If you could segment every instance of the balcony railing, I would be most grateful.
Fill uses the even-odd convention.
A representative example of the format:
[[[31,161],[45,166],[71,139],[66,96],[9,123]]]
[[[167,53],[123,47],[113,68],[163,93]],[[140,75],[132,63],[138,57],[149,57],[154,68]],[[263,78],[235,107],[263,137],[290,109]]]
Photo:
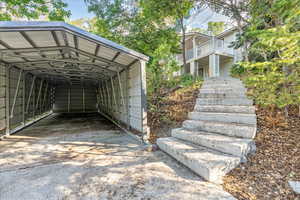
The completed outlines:
[[[202,57],[200,56],[208,55],[210,51],[214,50],[213,49],[212,46],[211,41],[207,41],[209,42],[202,43],[201,45],[196,46],[197,52],[197,57]]]
[[[233,55],[234,53],[234,49],[231,47],[229,47],[230,45],[231,44],[222,40],[216,40],[216,46],[215,50],[221,53],[228,54],[229,54]]]
[[[186,60],[190,60],[190,59],[194,58],[194,54],[193,49],[188,49],[186,52]]]
[[[199,58],[210,54],[210,52],[216,51],[219,53],[234,55],[234,50],[233,48],[229,48],[230,43],[225,42],[222,40],[216,39],[214,44],[212,40],[211,40],[196,46],[196,58]],[[195,57],[194,53],[194,49],[190,49],[186,50],[186,59],[187,61],[194,58]],[[179,55],[177,55],[177,58],[178,62],[183,63],[182,54]]]

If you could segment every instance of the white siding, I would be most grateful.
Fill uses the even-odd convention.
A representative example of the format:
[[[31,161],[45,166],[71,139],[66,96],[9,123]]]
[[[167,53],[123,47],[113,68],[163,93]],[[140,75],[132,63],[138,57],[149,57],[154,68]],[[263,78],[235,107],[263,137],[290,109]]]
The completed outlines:
[[[223,77],[229,77],[230,75],[230,70],[232,66],[233,62],[232,60],[228,60],[228,61],[221,63],[220,68],[220,76]]]

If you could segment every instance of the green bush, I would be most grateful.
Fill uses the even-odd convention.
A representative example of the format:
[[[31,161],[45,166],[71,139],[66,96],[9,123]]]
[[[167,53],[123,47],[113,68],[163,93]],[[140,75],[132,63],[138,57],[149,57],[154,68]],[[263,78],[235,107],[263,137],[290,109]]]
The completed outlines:
[[[242,67],[244,66],[238,63],[234,64],[233,64],[230,70],[232,76],[235,77],[239,77],[245,73],[245,67]]]

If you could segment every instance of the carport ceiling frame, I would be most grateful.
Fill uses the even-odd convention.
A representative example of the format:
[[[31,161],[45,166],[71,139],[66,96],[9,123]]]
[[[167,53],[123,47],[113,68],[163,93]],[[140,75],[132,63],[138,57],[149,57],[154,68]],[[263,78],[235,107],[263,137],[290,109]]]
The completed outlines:
[[[139,60],[143,60],[148,61],[148,57],[142,54],[105,39],[101,37],[70,25],[63,22],[0,22],[0,57],[0,61],[7,65],[15,66],[36,75],[47,75],[57,79],[64,78],[70,81],[72,77],[77,80],[80,79],[94,79],[92,80],[107,79],[116,75]],[[13,39],[20,43],[23,42],[22,48],[11,45],[11,42],[17,44],[8,39],[1,37],[2,32],[17,33],[18,37]],[[33,32],[51,36],[45,39],[49,43],[56,44],[53,46],[43,46],[42,42],[37,40],[32,36]],[[89,52],[84,49],[85,44],[87,47],[94,46],[93,53]],[[107,54],[101,53],[101,47],[104,48]],[[111,56],[109,59],[107,55]],[[122,59],[117,59],[121,57],[122,55]]]

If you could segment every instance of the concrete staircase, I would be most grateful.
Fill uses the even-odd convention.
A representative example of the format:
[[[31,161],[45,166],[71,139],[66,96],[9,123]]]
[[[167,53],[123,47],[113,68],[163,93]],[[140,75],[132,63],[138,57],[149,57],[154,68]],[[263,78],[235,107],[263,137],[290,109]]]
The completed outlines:
[[[246,90],[240,80],[231,78],[212,78],[205,80],[199,92],[194,111],[189,113],[188,120],[184,121],[182,128],[172,129],[172,137],[166,138],[161,138],[157,140],[157,145],[164,151],[205,179],[218,184],[222,183],[222,177],[227,173],[234,168],[241,162],[245,162],[247,154],[255,152],[255,144],[253,139],[256,133],[256,120],[255,109],[252,100],[248,99],[245,94]]]

